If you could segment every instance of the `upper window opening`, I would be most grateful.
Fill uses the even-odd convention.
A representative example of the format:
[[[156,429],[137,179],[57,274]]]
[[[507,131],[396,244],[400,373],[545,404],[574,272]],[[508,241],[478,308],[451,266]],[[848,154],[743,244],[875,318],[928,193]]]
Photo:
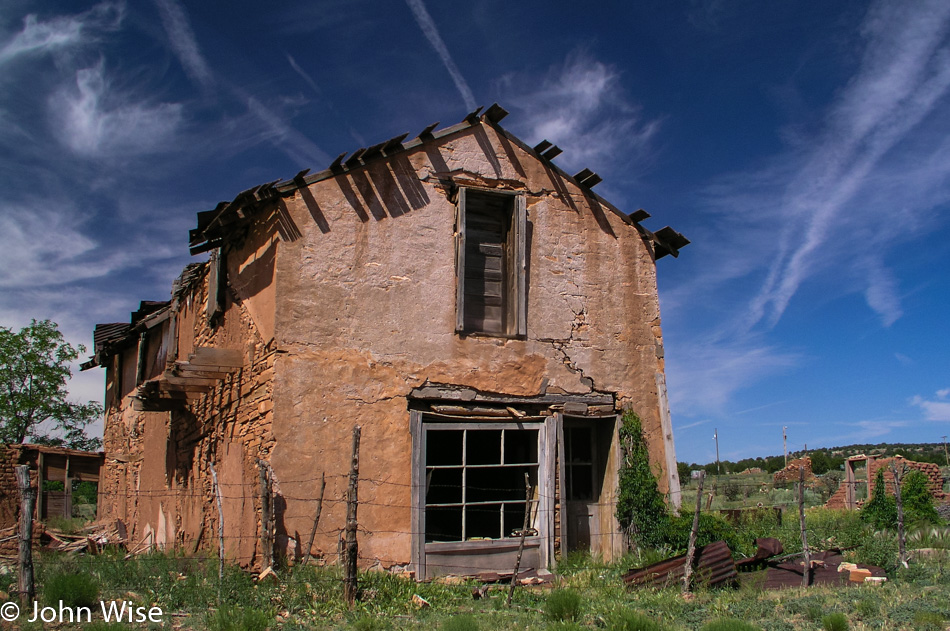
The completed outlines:
[[[479,333],[501,336],[522,336],[526,334],[525,293],[525,226],[526,220],[525,199],[523,195],[500,193],[462,187],[459,192],[457,230],[457,330],[462,333]]]

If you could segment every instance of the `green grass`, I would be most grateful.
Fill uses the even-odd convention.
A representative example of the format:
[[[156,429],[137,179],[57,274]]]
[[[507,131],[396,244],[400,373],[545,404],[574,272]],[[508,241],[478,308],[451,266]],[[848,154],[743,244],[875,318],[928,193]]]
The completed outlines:
[[[849,628],[849,624],[847,616],[839,612],[834,612],[821,617],[822,627],[825,631],[847,631]]]
[[[557,590],[550,593],[545,604],[544,611],[546,616],[553,621],[565,621],[572,622],[580,619],[583,599],[581,595],[577,591],[570,589]]]
[[[96,581],[85,575],[66,572],[52,574],[43,584],[42,595],[45,604],[57,607],[61,601],[64,607],[72,608],[81,607],[92,607],[98,605],[99,589]]]
[[[816,587],[766,592],[745,575],[739,589],[697,589],[691,598],[683,598],[678,588],[628,590],[621,580],[625,570],[664,558],[671,550],[635,550],[613,565],[574,553],[559,563],[555,588],[517,587],[511,608],[506,606],[507,586],[494,586],[479,601],[472,598],[473,583],[418,582],[383,572],[367,572],[360,574],[360,599],[351,610],[342,600],[342,576],[338,567],[295,567],[278,570],[278,581],[254,582],[252,574],[228,565],[219,592],[217,560],[153,553],[126,560],[122,552],[109,552],[95,557],[36,551],[36,566],[40,599],[56,593],[79,594],[79,582],[61,576],[82,577],[81,584],[99,586],[98,599],[133,600],[144,606],[158,606],[167,614],[162,628],[180,628],[184,631],[245,631],[322,629],[372,631],[500,631],[532,629],[567,631],[606,629],[610,631],[724,629],[761,629],[765,631],[819,630],[830,612],[843,614],[852,629],[944,629],[950,617],[950,566],[945,560],[925,558],[912,561],[909,569],[895,570],[883,586]],[[812,509],[808,513],[810,541],[830,541],[886,548],[888,533],[872,534],[852,514]],[[775,535],[792,551],[798,541],[797,521],[780,526],[764,517],[747,519],[737,526],[737,535],[750,543],[754,536]],[[16,573],[0,574],[0,586],[10,594]],[[920,541],[940,541],[944,536],[939,533],[922,533]],[[432,606],[421,609],[412,602],[417,593]],[[73,581],[74,588],[57,587],[62,580]],[[111,631],[117,627],[101,626],[102,631]]]

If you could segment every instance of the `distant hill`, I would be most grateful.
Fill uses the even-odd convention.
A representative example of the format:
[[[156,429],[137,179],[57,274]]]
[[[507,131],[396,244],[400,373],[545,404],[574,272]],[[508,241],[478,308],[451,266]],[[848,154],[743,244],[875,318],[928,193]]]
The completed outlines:
[[[941,466],[947,466],[947,458],[944,443],[881,443],[877,444],[858,444],[836,447],[808,450],[807,454],[812,460],[813,471],[818,475],[834,469],[840,469],[846,458],[857,455],[872,455],[882,457],[901,455],[910,460],[934,463]],[[780,470],[786,465],[784,455],[742,459],[736,462],[725,460],[719,462],[723,473],[736,473],[752,468],[759,468],[770,473]],[[709,473],[716,473],[717,462],[704,464],[677,463],[681,479],[688,479],[690,470],[704,469]],[[795,451],[788,454],[789,460],[806,455],[806,451]]]

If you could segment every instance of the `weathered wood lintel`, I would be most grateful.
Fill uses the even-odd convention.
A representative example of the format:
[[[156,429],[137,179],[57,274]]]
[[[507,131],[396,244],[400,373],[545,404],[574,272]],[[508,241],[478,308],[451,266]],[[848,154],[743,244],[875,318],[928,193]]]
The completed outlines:
[[[583,394],[548,394],[525,397],[485,393],[469,388],[455,386],[437,385],[430,384],[412,390],[409,397],[418,400],[439,400],[507,404],[545,405],[558,404],[612,405],[614,401],[613,395],[597,393]]]

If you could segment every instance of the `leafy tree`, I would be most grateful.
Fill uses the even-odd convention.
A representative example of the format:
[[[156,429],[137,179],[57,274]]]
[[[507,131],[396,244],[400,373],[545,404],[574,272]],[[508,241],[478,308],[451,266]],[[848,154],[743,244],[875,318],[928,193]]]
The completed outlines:
[[[73,403],[67,400],[66,382],[71,375],[69,364],[86,351],[83,346],[74,347],[65,340],[56,323],[46,320],[33,322],[16,333],[10,328],[0,327],[0,443],[21,443],[25,441],[81,449],[97,449],[100,445],[99,439],[86,436],[84,427],[102,415],[102,405],[92,401],[82,404]]]
[[[689,464],[684,462],[677,462],[677,471],[678,477],[681,483],[685,485],[689,483],[691,479],[691,469]]]

